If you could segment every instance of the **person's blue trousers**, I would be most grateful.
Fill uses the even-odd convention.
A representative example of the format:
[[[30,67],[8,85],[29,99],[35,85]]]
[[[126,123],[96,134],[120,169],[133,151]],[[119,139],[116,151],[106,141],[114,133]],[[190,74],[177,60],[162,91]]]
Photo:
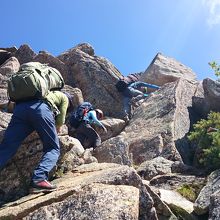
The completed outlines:
[[[34,100],[32,101],[24,102],[17,104],[14,110],[13,115],[9,124],[7,128],[2,142],[0,145],[0,168],[4,167],[9,159],[15,154],[22,142],[29,134],[36,130],[40,137],[43,143],[43,154],[38,166],[35,169],[32,177],[32,181],[36,181],[47,180],[49,173],[56,164],[57,161],[60,154],[60,150],[59,141],[56,129],[54,116],[48,105],[40,100]]]
[[[128,87],[123,93],[123,106],[124,116],[128,116],[130,119],[131,115],[131,100],[134,96],[135,97],[139,95],[141,95],[145,94],[137,89],[131,88],[133,87]]]

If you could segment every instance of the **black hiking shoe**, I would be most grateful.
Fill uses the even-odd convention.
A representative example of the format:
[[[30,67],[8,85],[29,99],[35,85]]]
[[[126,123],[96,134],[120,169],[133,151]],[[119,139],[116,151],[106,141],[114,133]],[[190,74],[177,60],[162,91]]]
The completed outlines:
[[[125,124],[128,124],[130,120],[128,116],[127,115],[123,118],[125,122]]]

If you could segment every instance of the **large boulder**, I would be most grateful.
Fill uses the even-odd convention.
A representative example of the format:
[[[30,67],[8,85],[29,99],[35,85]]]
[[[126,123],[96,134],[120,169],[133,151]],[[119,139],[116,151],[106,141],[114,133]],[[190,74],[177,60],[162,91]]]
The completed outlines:
[[[220,110],[220,106],[219,102],[220,96],[220,82],[218,81],[213,80],[209,78],[205,78],[200,84],[197,92],[195,95],[194,101],[194,105],[193,105],[196,110],[201,116],[202,117],[206,117],[209,112],[212,111],[219,112]]]
[[[159,193],[154,191],[149,185],[148,181],[144,180],[142,181],[146,188],[152,198],[153,199],[155,208],[156,208],[158,219],[162,219],[166,220],[167,219],[172,220],[176,220],[178,219],[173,213],[169,207],[168,207],[166,203],[162,201],[160,196]]]
[[[11,53],[5,50],[0,49],[0,65],[2,65],[6,60],[10,58],[11,54]]]
[[[64,52],[60,55],[57,57],[60,58],[62,61],[62,59],[66,59],[72,51],[76,49],[76,48],[91,56],[94,56],[95,54],[94,48],[88,43],[81,43],[75,46],[75,47],[68,50]],[[66,58],[63,57],[67,56],[66,57]]]
[[[101,140],[104,141],[116,136],[121,133],[121,132],[125,127],[125,121],[121,119],[113,118],[108,118],[108,117],[104,119],[103,118],[102,122],[105,127],[106,127],[107,131],[107,133],[103,131],[103,129],[98,126],[95,126],[96,131],[98,132],[101,137]]]
[[[73,98],[72,99],[72,103],[74,107],[74,108],[78,108],[76,107],[81,104],[84,100],[82,92],[79,88],[73,88],[73,87],[68,85],[64,85],[64,88],[60,91],[65,92],[69,93]]]
[[[200,193],[194,204],[194,210],[196,214],[201,215],[208,213],[211,208],[210,205],[211,202],[210,199],[212,196],[212,209],[214,209],[213,205],[214,206],[216,205],[215,202],[213,204],[213,199],[219,190],[220,180],[220,170],[215,170],[217,171],[212,172],[207,179],[207,183],[203,188]],[[215,195],[213,194],[216,193]]]
[[[158,175],[168,174],[172,172],[171,167],[172,169],[172,164],[175,162],[166,159],[162,157],[157,157],[151,160],[147,161],[146,161],[141,164],[140,165],[137,170],[138,174],[143,178],[147,180],[149,180]]]
[[[12,74],[18,71],[20,67],[20,64],[16,57],[11,57],[5,61],[0,67],[0,88],[7,88],[7,83],[8,79],[10,76]]]
[[[166,83],[175,81],[180,78],[182,78],[187,79],[191,81],[196,79],[196,76],[194,72],[188,67],[179,62],[172,58],[166,56],[160,53],[158,53],[153,60],[149,66],[146,70],[141,76],[141,81],[143,81],[154,84],[159,85],[163,85]]]
[[[4,62],[0,67],[0,74],[8,76],[11,76],[9,75],[18,71],[20,67],[20,64],[17,58],[13,57],[8,58],[10,59],[6,59],[8,60]]]
[[[210,199],[209,215],[209,220],[215,220],[213,219],[217,220],[220,219],[220,190],[219,190],[214,193],[212,195]]]
[[[179,217],[178,219],[197,220],[199,219],[193,214],[193,202],[190,201],[185,198],[177,192],[169,190],[162,189],[160,190],[159,190],[161,198],[161,200],[167,204],[173,212],[175,214]]]
[[[4,103],[8,102],[8,96],[7,89],[5,88],[1,88],[0,86],[0,105],[4,104]],[[0,110],[5,110],[1,108]]]
[[[27,215],[24,219],[29,220],[33,219],[49,220],[53,215],[53,219],[56,215],[56,219],[61,219],[65,218],[65,220],[80,219],[107,219],[112,220],[119,219],[134,220],[138,220],[139,208],[139,190],[132,186],[115,185],[99,184],[95,183],[84,187],[79,188],[71,195],[62,201],[42,207],[31,213]]]
[[[190,175],[184,174],[184,175],[176,173],[171,173],[173,174],[160,175],[156,176],[149,181],[149,186],[156,188],[158,189],[156,190],[162,189],[166,189],[176,191],[184,186],[192,186],[192,188],[195,188],[196,186],[197,192],[197,193],[202,189],[206,182],[206,180],[204,177],[200,177],[196,175]]]
[[[17,51],[18,50],[16,46],[11,46],[13,47],[1,48],[0,49],[1,50],[3,50],[9,52],[9,53],[13,53]]]
[[[121,75],[121,74],[112,63],[110,63],[107,59],[93,55],[93,52],[87,52],[92,50],[89,45],[84,45],[82,48],[82,44],[65,52],[57,57],[70,68],[72,76],[72,80],[75,84],[75,86],[81,89],[85,100],[91,102],[95,107],[100,108],[104,111],[105,115],[114,117],[118,117],[122,115],[122,98],[115,88],[115,84]],[[86,51],[85,48],[90,48]],[[112,106],[115,106],[113,111]]]
[[[54,214],[59,219],[61,215],[66,219],[96,219],[123,219],[122,214],[128,219],[150,219],[154,220],[158,219],[154,205],[153,200],[134,169],[127,166],[120,166],[117,164],[100,164],[95,163],[88,165],[82,165],[73,170],[73,173],[67,173],[64,177],[54,181],[58,188],[56,191],[46,195],[39,194],[36,196],[30,195],[8,205],[0,210],[0,219],[34,219],[38,218],[43,219],[47,219]]]
[[[96,148],[95,155],[100,162],[115,162],[125,164],[131,164],[133,163],[137,165],[147,160],[150,160],[158,156],[162,156],[169,160],[183,161],[190,164],[190,161],[192,149],[187,140],[186,136],[190,129],[192,113],[190,110],[192,106],[192,97],[197,86],[196,84],[183,79],[181,79],[175,82],[167,84],[155,94],[150,96],[135,110],[134,115],[129,124],[121,134],[104,142],[100,147]]]
[[[207,115],[207,108],[204,112],[204,106],[206,109],[204,101],[204,94],[203,81],[199,81],[201,82],[198,82],[197,88],[195,94],[192,99],[193,102],[192,107],[193,105],[193,110],[198,114],[198,118],[197,120],[201,119],[202,117],[206,117]]]
[[[21,45],[18,50],[16,50],[13,54],[12,52],[12,56],[15,56],[18,60],[20,64],[21,64],[33,61],[33,59],[36,55],[36,54],[29,45],[25,44],[23,45]]]

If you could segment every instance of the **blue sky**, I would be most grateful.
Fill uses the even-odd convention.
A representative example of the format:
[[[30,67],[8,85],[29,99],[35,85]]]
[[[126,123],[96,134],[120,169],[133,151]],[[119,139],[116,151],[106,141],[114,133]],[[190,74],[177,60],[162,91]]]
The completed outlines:
[[[111,61],[119,70],[122,74],[127,75],[128,73],[144,71],[158,52],[175,59],[192,69],[197,74],[197,78],[201,80],[207,77],[215,78],[213,72],[207,63],[214,60],[220,63],[220,0],[34,0],[3,0],[1,3],[1,24],[0,47],[20,46],[27,43],[35,52],[42,50],[46,50],[55,56],[81,43],[85,42],[89,43],[94,47],[96,55],[104,57]]]

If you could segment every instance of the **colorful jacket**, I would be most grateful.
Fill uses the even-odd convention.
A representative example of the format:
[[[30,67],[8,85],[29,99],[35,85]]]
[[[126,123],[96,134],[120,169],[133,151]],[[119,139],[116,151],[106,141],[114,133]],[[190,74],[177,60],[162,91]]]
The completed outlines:
[[[138,89],[142,87],[147,87],[157,89],[161,88],[159,86],[147,83],[139,81],[138,81],[136,82],[135,82],[129,85],[128,88],[130,87],[136,89]]]
[[[87,123],[91,124],[95,124],[99,126],[103,127],[103,125],[97,118],[95,110],[92,110],[88,112],[83,118],[83,120]]]

